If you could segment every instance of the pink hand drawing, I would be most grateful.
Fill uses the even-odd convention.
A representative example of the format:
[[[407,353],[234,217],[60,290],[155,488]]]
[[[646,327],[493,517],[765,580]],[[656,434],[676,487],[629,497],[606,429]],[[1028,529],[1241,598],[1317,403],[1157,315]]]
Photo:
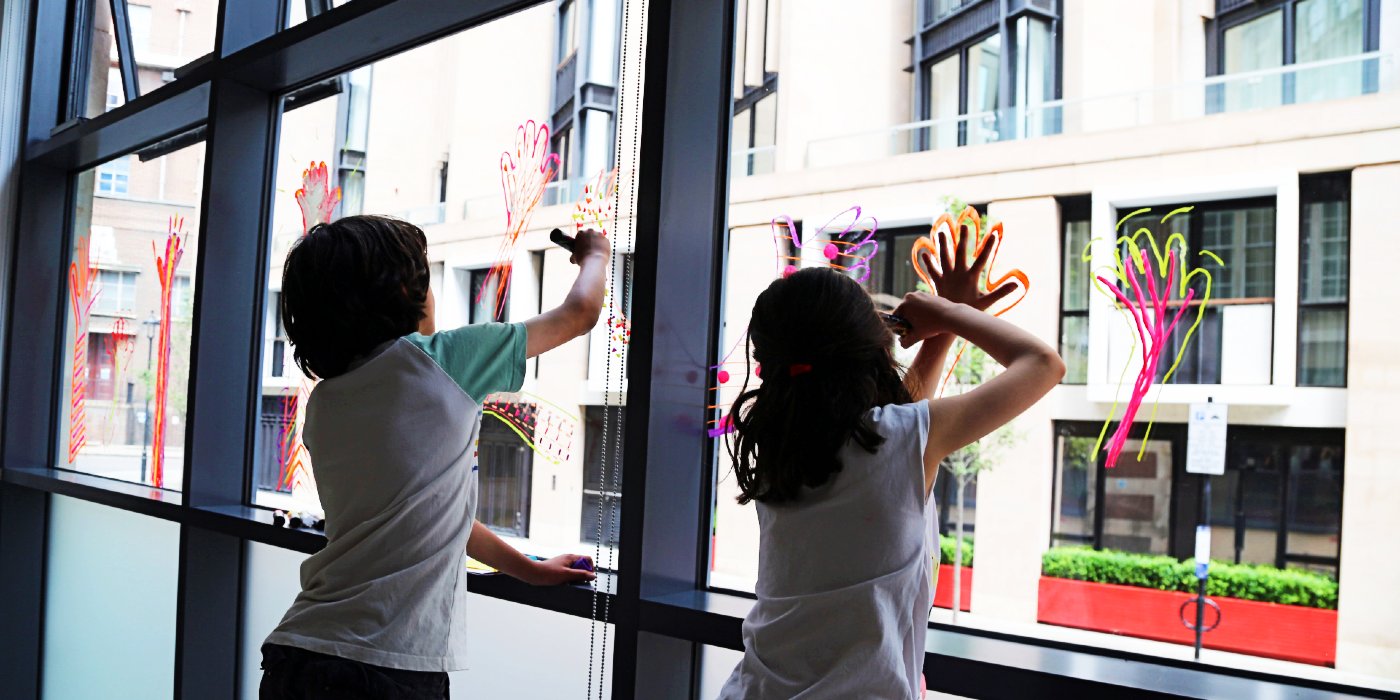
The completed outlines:
[[[542,200],[546,185],[554,178],[559,168],[560,156],[549,152],[549,126],[529,120],[517,128],[514,150],[503,152],[500,161],[502,191],[507,212],[507,228],[497,256],[497,260],[484,279],[480,293],[484,299],[488,292],[492,295],[496,318],[502,315],[506,292],[509,288],[514,251],[520,235],[526,230],[534,210]]]
[[[332,212],[341,200],[341,190],[338,186],[331,190],[326,162],[314,163],[302,173],[302,187],[295,192],[295,198],[301,210],[304,233],[317,224],[331,222]]]

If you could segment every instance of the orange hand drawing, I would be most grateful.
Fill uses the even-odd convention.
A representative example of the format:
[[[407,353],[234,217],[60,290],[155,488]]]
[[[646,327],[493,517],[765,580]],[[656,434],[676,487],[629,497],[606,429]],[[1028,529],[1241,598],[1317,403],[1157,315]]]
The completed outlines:
[[[911,252],[912,263],[917,274],[933,293],[953,301],[966,304],[985,311],[1004,299],[1015,296],[1010,302],[992,313],[999,316],[1013,308],[1024,299],[1029,288],[1029,278],[1019,269],[1012,269],[994,279],[992,270],[1004,235],[1002,223],[998,223],[984,233],[979,215],[973,207],[967,207],[958,216],[956,222],[947,213],[940,216],[931,229],[930,235],[916,240]],[[969,251],[974,259],[969,263]]]

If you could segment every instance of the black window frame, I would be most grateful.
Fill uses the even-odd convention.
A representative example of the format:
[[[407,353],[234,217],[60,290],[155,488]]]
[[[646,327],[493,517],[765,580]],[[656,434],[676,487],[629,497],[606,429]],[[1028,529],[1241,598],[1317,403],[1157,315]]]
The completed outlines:
[[[965,0],[961,5],[942,17],[930,17],[931,0],[915,0],[915,32],[910,41],[913,49],[913,62],[908,69],[914,73],[913,118],[919,121],[931,120],[931,83],[929,72],[931,66],[954,55],[959,56],[959,94],[958,117],[966,117],[969,105],[968,51],[994,34],[1002,36],[1002,49],[998,73],[998,110],[1015,107],[1015,67],[1018,63],[1016,25],[1019,18],[1028,17],[1047,22],[1053,43],[1053,95],[1050,101],[1059,101],[1063,95],[1063,27],[1062,0]],[[926,131],[918,130],[913,136],[912,149],[922,151],[931,148],[931,139]],[[967,121],[959,121],[957,147],[968,146]],[[998,119],[997,131],[1003,138],[1009,125]]]
[[[177,523],[180,530],[174,671],[170,680],[175,697],[235,698],[240,686],[246,545],[255,542],[312,554],[326,544],[320,533],[274,526],[270,510],[249,506],[259,404],[272,176],[283,95],[346,71],[537,4],[520,0],[353,0],[283,31],[287,6],[279,0],[224,1],[219,5],[215,50],[166,84],[92,119],[69,122],[64,110],[74,42],[57,41],[91,0],[38,0],[29,5],[29,55],[18,204],[0,233],[13,257],[1,272],[7,289],[0,483],[0,674],[15,697],[41,694],[47,538],[52,496],[71,497]],[[715,362],[726,224],[735,3],[650,0],[641,19],[651,50],[644,58],[636,223],[636,244],[627,425],[623,448],[620,567],[602,576],[617,585],[601,595],[617,642],[609,647],[613,697],[695,697],[701,645],[742,649],[740,624],[750,602],[706,590],[714,444],[700,432],[705,382],[687,382],[674,370]],[[159,493],[138,485],[54,470],[62,374],[63,271],[71,254],[71,222],[75,174],[112,158],[193,134],[207,141],[198,257],[183,494]],[[934,690],[962,695],[1062,697],[1129,693],[1163,697],[1182,686],[1225,697],[1302,688],[1380,697],[1371,689],[934,624],[923,665]],[[502,576],[472,576],[471,592],[576,617],[591,618],[598,598],[584,587],[534,588]],[[694,407],[694,421],[677,420],[677,407]]]

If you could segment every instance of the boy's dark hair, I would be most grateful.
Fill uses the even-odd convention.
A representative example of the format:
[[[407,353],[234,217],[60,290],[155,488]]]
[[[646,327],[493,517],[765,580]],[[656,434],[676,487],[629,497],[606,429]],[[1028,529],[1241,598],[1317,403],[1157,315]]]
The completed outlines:
[[[772,283],[756,300],[749,329],[752,356],[761,368],[762,385],[749,391],[747,383],[730,411],[736,429],[728,444],[741,494],[739,502],[779,503],[797,500],[803,487],[819,487],[843,468],[837,451],[850,440],[871,454],[885,441],[864,416],[871,407],[911,401],[892,351],[894,336],[880,319],[869,295],[857,282],[829,268],[807,268]]]
[[[286,332],[293,346],[296,364],[309,376],[326,379],[345,373],[354,359],[366,355],[378,345],[414,332],[423,316],[430,276],[426,252],[426,235],[415,225],[388,217],[360,215],[314,226],[291,248],[285,260],[281,294],[281,312]]]

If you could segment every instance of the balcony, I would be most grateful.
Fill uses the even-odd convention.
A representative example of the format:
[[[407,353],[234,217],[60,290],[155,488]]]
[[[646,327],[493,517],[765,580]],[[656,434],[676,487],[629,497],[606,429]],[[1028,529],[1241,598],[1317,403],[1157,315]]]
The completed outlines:
[[[904,154],[1056,135],[1101,132],[1190,120],[1213,114],[1250,111],[1396,91],[1400,86],[1395,53],[1372,52],[1353,56],[1209,78],[1188,83],[1161,86],[1120,93],[1012,107],[942,119],[920,121],[808,142],[804,161],[807,168],[820,168],[872,161]]]

